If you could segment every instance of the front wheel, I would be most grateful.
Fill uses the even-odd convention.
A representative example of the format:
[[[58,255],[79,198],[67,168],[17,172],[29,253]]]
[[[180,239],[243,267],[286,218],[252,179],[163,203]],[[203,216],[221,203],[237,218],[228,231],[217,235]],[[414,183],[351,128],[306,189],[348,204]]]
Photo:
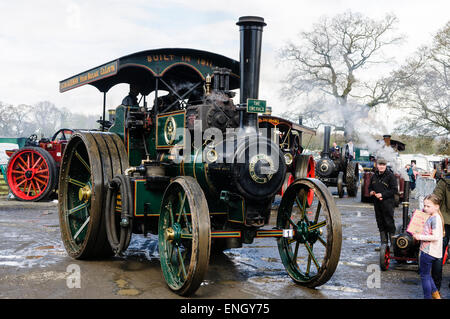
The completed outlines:
[[[160,261],[163,274],[166,282],[170,289],[180,295],[187,296],[193,294],[199,287],[208,268],[211,245],[211,235],[208,205],[204,194],[198,183],[192,177],[180,176],[171,182],[165,191],[162,202],[158,228]]]
[[[358,190],[359,186],[359,164],[356,162],[348,162],[346,172],[346,177],[347,193],[349,197],[356,197],[357,195]]]
[[[297,283],[312,288],[322,285],[331,278],[339,262],[342,240],[342,234],[341,217],[333,198],[325,185],[317,179],[303,178],[292,183],[282,197],[277,217],[277,229],[290,229],[293,234],[292,238],[278,238],[278,247],[281,259],[290,277]],[[313,196],[312,203],[307,205],[308,197],[312,192]]]

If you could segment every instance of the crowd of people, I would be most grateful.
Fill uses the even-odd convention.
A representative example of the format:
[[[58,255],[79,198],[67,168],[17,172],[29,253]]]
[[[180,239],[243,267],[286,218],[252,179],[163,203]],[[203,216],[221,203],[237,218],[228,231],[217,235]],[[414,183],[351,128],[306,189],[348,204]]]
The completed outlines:
[[[450,238],[450,173],[447,165],[444,160],[441,165],[442,174],[435,176],[437,182],[433,183],[433,187],[428,189],[422,190],[424,196],[419,197],[420,206],[419,210],[429,215],[425,223],[421,232],[412,234],[413,238],[420,243],[419,270],[423,290],[424,298],[429,299],[441,299],[440,292],[442,277],[443,258]],[[374,199],[375,216],[380,235],[381,244],[390,244],[393,248],[393,243],[395,231],[394,210],[394,195],[398,189],[397,180],[391,170],[386,169],[387,161],[383,158],[378,158],[376,162],[376,169],[370,180],[369,190],[370,194]],[[412,160],[411,164],[406,165],[405,169],[409,177],[411,191],[417,188],[417,172],[415,168],[416,163]]]

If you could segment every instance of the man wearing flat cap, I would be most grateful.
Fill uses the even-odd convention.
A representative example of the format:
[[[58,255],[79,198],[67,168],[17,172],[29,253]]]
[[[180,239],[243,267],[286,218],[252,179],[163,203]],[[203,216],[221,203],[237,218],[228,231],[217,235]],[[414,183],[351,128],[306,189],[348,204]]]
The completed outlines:
[[[387,169],[387,163],[386,159],[379,157],[376,162],[376,170],[370,180],[369,188],[369,193],[372,197],[374,201],[374,206],[377,225],[380,233],[381,244],[387,244],[389,238],[392,246],[392,237],[395,233],[394,209],[395,203],[394,196],[398,191],[397,181],[393,172],[389,169]]]

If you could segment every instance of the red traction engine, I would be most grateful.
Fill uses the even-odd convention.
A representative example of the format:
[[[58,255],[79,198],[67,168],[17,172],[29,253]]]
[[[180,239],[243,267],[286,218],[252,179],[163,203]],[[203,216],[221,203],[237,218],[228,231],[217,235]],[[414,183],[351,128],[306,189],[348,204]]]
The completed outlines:
[[[315,162],[313,156],[308,154],[303,154],[303,149],[302,144],[303,134],[315,135],[316,131],[303,125],[302,124],[302,117],[299,118],[299,122],[298,124],[291,121],[267,114],[258,117],[259,125],[259,129],[266,129],[267,138],[272,140],[279,145],[286,163],[286,173],[282,187],[278,194],[283,195],[285,190],[298,178],[315,178]],[[308,196],[309,202],[313,199]]]
[[[74,131],[70,129],[60,129],[53,135],[51,139],[45,138],[38,139],[36,134],[31,135],[27,140],[24,147],[17,150],[7,150],[6,153],[10,158],[7,167],[6,173],[8,185],[12,193],[18,200],[25,201],[37,201],[51,199],[57,189],[60,163],[66,145],[71,136]]]

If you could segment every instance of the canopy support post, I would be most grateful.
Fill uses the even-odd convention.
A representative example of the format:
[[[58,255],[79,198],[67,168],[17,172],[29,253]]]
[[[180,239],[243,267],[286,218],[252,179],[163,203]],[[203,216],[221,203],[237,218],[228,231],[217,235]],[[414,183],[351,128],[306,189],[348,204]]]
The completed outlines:
[[[155,77],[155,94],[154,107],[153,107],[155,115],[158,114],[158,90],[159,78],[157,77]]]
[[[104,93],[103,96],[103,113],[102,128],[102,132],[105,131],[105,119],[106,103],[106,92],[102,92]]]

